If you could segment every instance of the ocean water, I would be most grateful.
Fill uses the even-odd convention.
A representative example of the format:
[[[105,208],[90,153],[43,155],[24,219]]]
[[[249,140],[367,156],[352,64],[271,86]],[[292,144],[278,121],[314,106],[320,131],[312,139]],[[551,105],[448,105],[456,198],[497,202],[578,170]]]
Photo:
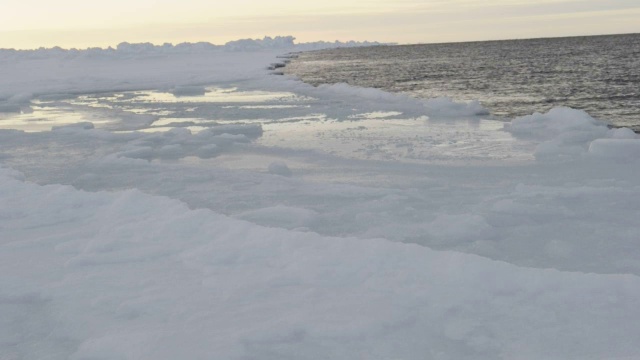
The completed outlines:
[[[640,34],[520,40],[416,45],[386,46],[359,48],[345,48],[301,53],[298,58],[286,67],[285,72],[312,84],[346,83],[358,86],[379,88],[387,91],[405,93],[418,98],[450,97],[457,100],[478,100],[497,118],[508,118],[546,111],[555,106],[566,106],[587,111],[592,116],[616,126],[627,126],[640,131]]]

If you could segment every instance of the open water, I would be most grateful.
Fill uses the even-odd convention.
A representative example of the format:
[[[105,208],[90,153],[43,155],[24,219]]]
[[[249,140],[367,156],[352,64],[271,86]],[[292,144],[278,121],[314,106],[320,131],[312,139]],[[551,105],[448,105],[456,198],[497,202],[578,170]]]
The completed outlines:
[[[285,73],[295,75],[310,84],[343,83],[364,87],[373,87],[392,92],[400,92],[421,98],[448,97],[458,100],[479,100],[495,117],[506,119],[548,110],[553,107],[564,106],[585,110],[594,117],[616,126],[627,126],[640,131],[640,34],[619,35],[437,44],[386,46],[358,48],[344,48],[301,53],[298,58],[286,67]]]

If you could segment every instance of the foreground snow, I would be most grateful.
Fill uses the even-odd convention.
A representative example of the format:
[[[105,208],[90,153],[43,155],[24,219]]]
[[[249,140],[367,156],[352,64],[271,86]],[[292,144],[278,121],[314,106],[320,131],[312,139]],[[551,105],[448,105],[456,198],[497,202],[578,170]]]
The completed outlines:
[[[393,243],[379,239],[333,238],[315,234],[265,228],[203,210],[191,210],[179,201],[146,195],[136,190],[114,193],[86,193],[61,185],[40,186],[15,180],[3,169],[2,174],[2,271],[2,346],[6,358],[132,358],[174,359],[239,358],[271,359],[366,358],[538,358],[605,357],[637,355],[640,281],[637,276],[586,274],[524,268],[453,252],[437,252],[417,245]]]
[[[361,359],[567,359],[640,357],[640,249],[637,242],[640,237],[640,138],[628,129],[611,130],[582,111],[563,108],[519,118],[505,124],[490,119],[479,104],[440,99],[426,101],[340,84],[315,88],[265,70],[284,49],[225,51],[134,48],[106,56],[100,52],[1,54],[3,82],[0,91],[0,219],[0,358],[14,359]]]

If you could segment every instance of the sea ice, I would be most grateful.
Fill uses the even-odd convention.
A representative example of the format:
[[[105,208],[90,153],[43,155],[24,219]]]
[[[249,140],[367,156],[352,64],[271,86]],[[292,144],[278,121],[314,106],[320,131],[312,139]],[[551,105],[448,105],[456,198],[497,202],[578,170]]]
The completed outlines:
[[[340,84],[314,87],[285,76],[273,76],[265,68],[289,51],[290,37],[231,43],[226,50],[209,44],[156,45],[123,43],[115,50],[67,51],[56,49],[28,52],[0,51],[0,239],[0,358],[15,359],[210,359],[351,359],[640,358],[640,278],[640,222],[640,138],[629,129],[611,129],[580,110],[559,108],[504,123],[490,118],[480,104],[443,99],[423,100]]]
[[[381,239],[329,238],[310,233],[265,228],[203,210],[191,210],[178,201],[146,195],[136,190],[89,193],[58,185],[40,186],[23,182],[3,169],[0,178],[3,209],[0,218],[2,229],[0,306],[2,329],[13,329],[2,336],[3,358],[142,358],[171,359],[176,357],[207,358],[213,353],[223,358],[351,358],[359,356],[376,359],[395,357],[407,359],[442,358],[548,357],[616,357],[637,355],[637,300],[640,295],[640,279],[631,275],[600,275],[525,268],[454,252],[440,252],[416,245],[392,243]],[[267,216],[290,221],[296,210],[279,207],[241,216],[259,221]]]

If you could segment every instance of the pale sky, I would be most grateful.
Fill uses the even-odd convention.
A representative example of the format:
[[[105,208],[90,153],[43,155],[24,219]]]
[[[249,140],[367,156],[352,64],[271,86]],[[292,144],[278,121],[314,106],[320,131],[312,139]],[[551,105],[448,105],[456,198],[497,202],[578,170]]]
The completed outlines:
[[[363,40],[404,43],[419,43],[607,34],[640,32],[640,0],[394,0],[179,0],[0,0],[0,48],[30,48],[60,46],[66,48],[77,48],[114,46],[121,42],[151,42],[156,44],[205,41],[219,44],[243,38],[261,38],[265,36],[292,35],[300,42],[324,40]]]

